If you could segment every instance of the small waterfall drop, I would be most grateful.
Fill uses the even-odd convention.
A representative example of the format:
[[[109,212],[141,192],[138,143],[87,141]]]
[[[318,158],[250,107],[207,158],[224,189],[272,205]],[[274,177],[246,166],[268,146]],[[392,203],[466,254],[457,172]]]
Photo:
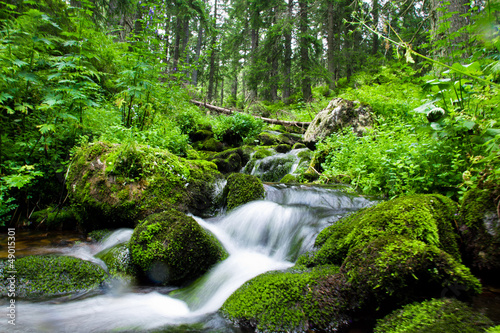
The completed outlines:
[[[300,186],[266,185],[266,199],[248,203],[220,217],[205,219],[193,216],[198,223],[217,237],[229,254],[228,258],[216,265],[203,276],[189,286],[174,291],[166,295],[164,289],[152,289],[142,294],[129,290],[121,293],[108,292],[104,294],[78,300],[66,301],[59,303],[48,302],[36,303],[20,300],[18,307],[18,325],[9,331],[18,332],[124,332],[156,330],[173,325],[197,323],[207,324],[207,318],[212,317],[231,294],[247,281],[260,274],[273,270],[281,270],[291,267],[298,256],[311,248],[319,231],[349,212],[371,205],[370,201],[363,198],[348,195],[335,188]],[[132,229],[120,229],[113,233],[100,244],[69,250],[65,254],[74,255],[80,251],[91,257],[97,253],[129,240],[132,233]],[[236,332],[232,327],[225,326],[216,328],[221,332]],[[221,320],[219,325],[229,325]]]

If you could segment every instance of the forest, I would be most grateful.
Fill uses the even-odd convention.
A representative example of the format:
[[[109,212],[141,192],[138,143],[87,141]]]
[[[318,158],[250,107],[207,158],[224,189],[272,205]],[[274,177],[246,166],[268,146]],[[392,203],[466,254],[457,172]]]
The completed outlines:
[[[61,208],[66,202],[64,178],[73,148],[86,142],[102,141],[149,145],[186,157],[192,149],[189,135],[210,123],[218,139],[231,128],[248,144],[266,126],[252,116],[308,122],[335,96],[367,103],[374,109],[375,125],[361,138],[346,130],[319,142],[316,147],[318,183],[345,182],[361,193],[389,198],[408,193],[442,193],[456,200],[468,189],[480,183],[498,183],[499,117],[500,42],[498,32],[499,4],[495,1],[360,1],[318,0],[314,1],[184,0],[169,1],[97,0],[71,1],[1,1],[1,63],[0,100],[2,133],[0,139],[0,224],[20,225],[35,211],[49,206]],[[211,115],[189,102],[193,99],[241,111],[232,117]]]
[[[242,332],[500,332],[500,219],[500,1],[493,0],[25,0],[0,0],[0,304],[16,332]],[[323,134],[312,133],[319,118],[344,110]],[[360,123],[343,122],[352,112],[358,112]]]

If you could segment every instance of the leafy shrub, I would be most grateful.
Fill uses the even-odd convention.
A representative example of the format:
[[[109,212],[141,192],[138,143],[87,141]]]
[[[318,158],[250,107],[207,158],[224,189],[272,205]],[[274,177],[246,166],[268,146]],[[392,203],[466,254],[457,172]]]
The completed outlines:
[[[318,143],[316,157],[326,156],[325,161],[321,165],[324,171],[322,177],[323,181],[339,181],[349,183],[366,194],[393,196],[402,194],[442,192],[452,197],[458,193],[462,180],[462,173],[467,169],[466,150],[459,140],[435,140],[422,133],[418,133],[410,126],[381,126],[362,137],[358,137],[351,131],[347,130],[332,135],[323,142]]]
[[[250,142],[261,132],[265,125],[263,121],[248,114],[240,113],[235,113],[230,116],[219,116],[214,119],[215,123],[213,127],[214,133],[217,139],[221,141],[233,141],[233,143],[238,144],[244,142]]]

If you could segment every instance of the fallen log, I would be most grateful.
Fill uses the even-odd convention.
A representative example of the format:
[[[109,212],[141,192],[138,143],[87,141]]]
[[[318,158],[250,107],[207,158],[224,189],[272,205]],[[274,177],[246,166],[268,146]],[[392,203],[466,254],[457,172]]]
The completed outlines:
[[[310,124],[310,122],[287,121],[263,117],[252,115],[254,117],[262,120],[267,123],[272,124],[276,124],[286,126],[294,126],[299,127],[303,129],[307,128]],[[242,112],[240,111],[236,111],[229,109],[220,107],[203,102],[195,100],[191,100],[191,103],[220,113],[228,114],[232,114],[236,112]]]

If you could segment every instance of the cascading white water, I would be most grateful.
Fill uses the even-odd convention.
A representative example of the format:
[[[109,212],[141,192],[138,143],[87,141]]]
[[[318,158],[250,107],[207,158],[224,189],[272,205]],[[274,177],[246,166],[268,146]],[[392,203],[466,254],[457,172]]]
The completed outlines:
[[[218,238],[229,253],[229,257],[217,265],[190,286],[166,296],[155,291],[141,294],[135,293],[129,290],[121,293],[113,292],[84,299],[55,304],[51,303],[34,303],[19,301],[17,325],[8,331],[15,332],[73,332],[145,331],[165,326],[202,321],[209,315],[215,313],[232,293],[248,280],[258,275],[271,270],[281,270],[292,266],[297,256],[311,248],[318,232],[330,223],[335,222],[342,214],[370,205],[370,200],[347,195],[334,189],[330,189],[296,186],[266,186],[267,194],[266,200],[252,202],[242,206],[222,217],[206,220],[194,216],[199,224],[211,232]],[[129,239],[132,233],[131,229],[121,229],[110,236],[99,246],[87,251],[93,254]]]

